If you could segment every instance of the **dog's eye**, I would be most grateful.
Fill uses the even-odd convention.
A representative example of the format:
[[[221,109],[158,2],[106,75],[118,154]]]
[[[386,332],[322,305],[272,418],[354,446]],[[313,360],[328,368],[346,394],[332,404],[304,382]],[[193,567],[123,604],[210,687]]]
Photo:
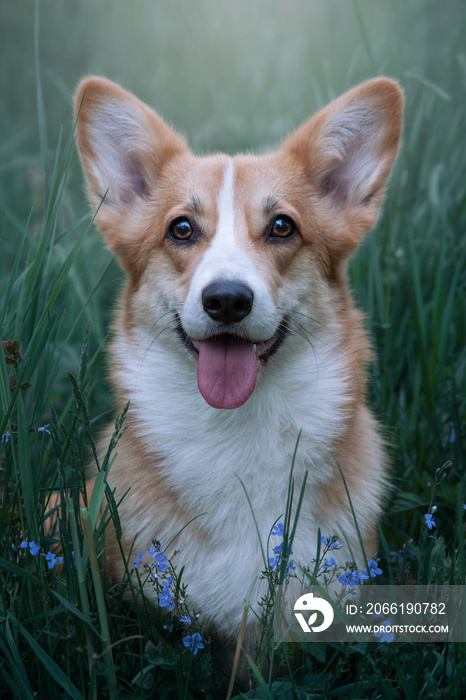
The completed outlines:
[[[273,222],[269,237],[272,238],[287,238],[293,235],[296,230],[294,222],[290,218],[286,216],[277,216]]]
[[[187,218],[179,218],[172,222],[169,228],[169,234],[172,238],[176,240],[185,241],[190,239],[194,232],[192,226]]]

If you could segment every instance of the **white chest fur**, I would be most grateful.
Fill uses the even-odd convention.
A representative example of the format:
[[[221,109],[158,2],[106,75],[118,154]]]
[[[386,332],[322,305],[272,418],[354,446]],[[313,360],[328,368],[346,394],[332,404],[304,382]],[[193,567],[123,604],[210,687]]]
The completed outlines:
[[[164,478],[188,512],[197,517],[206,536],[200,539],[188,527],[176,543],[180,564],[185,567],[184,579],[195,608],[209,612],[217,627],[226,629],[239,623],[245,598],[254,605],[264,592],[259,577],[264,567],[263,550],[273,523],[284,514],[292,460],[298,436],[301,431],[294,470],[296,504],[306,469],[308,473],[305,499],[293,548],[295,560],[308,565],[315,555],[318,527],[327,536],[335,533],[335,526],[322,515],[322,490],[333,475],[331,451],[333,442],[345,429],[345,408],[347,403],[344,358],[326,342],[321,352],[297,352],[289,365],[278,358],[270,363],[250,399],[241,407],[232,411],[218,410],[207,405],[197,389],[195,361],[161,343],[145,345],[143,338],[131,339],[121,336],[116,339],[113,349],[121,368],[130,356],[135,363],[133,373],[117,370],[118,383],[126,389],[141,437],[157,458],[157,468],[162,470]],[[139,543],[150,543],[157,511],[157,501],[154,493],[153,512],[139,513]],[[186,523],[174,520],[167,526],[173,529],[155,534],[166,542],[175,536]],[[346,516],[342,514],[339,530],[348,530]],[[341,559],[351,559],[347,552]]]

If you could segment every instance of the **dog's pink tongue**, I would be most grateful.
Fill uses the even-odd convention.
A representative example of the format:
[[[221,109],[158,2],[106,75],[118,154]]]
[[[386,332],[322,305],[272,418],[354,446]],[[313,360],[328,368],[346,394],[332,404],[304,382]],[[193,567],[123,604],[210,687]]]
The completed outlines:
[[[200,392],[208,404],[215,408],[233,409],[243,405],[253,392],[257,377],[257,362],[253,344],[233,337],[222,336],[217,339],[203,341],[198,344],[199,354],[197,369],[198,385]]]

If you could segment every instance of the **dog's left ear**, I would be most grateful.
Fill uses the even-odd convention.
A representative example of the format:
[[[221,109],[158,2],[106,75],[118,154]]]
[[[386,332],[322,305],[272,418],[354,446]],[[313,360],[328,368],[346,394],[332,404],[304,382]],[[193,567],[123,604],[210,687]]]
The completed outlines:
[[[357,246],[363,234],[375,224],[387,181],[398,150],[402,127],[403,94],[396,82],[385,78],[378,78],[366,82],[349,91],[322,110],[284,142],[282,149],[292,153],[294,157],[302,161],[317,194],[329,207],[332,214],[341,215],[349,225],[346,241],[342,242],[348,253]]]

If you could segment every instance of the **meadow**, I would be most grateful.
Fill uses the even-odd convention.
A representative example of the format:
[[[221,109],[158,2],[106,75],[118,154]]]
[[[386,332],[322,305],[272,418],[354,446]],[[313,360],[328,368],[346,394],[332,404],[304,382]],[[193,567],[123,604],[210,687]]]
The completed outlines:
[[[272,0],[138,2],[82,0],[79,4],[0,0],[0,373],[0,697],[10,698],[221,698],[208,639],[200,646],[201,625],[186,635],[179,621],[190,612],[177,605],[169,625],[146,599],[142,582],[151,573],[139,571],[129,586],[133,604],[124,603],[121,588],[109,588],[102,565],[106,520],[119,529],[118,508],[105,481],[124,421],[124,406],[114,406],[108,384],[105,347],[110,335],[111,309],[122,283],[122,273],[103,244],[89,210],[74,142],[71,97],[81,76],[94,72],[120,82],[154,107],[188,138],[195,151],[266,150],[335,96],[364,79],[383,74],[399,80],[406,97],[404,137],[379,222],[352,259],[348,271],[357,302],[364,311],[375,354],[370,370],[370,405],[385,427],[392,462],[391,491],[379,530],[381,583],[465,584],[466,420],[466,14],[462,0],[405,2]],[[262,675],[252,666],[253,688],[233,691],[233,698],[463,698],[466,669],[466,638],[463,643],[319,643],[265,646],[257,652],[271,655],[274,673]],[[84,493],[84,469],[90,459],[99,462],[97,489],[82,514],[78,496]],[[104,458],[95,453],[96,435],[117,416],[114,437]],[[109,503],[104,520],[99,523],[97,513],[105,494]],[[274,596],[280,582],[268,571]],[[425,515],[432,515],[436,527],[428,528]],[[57,519],[57,531],[51,535],[50,519]]]

